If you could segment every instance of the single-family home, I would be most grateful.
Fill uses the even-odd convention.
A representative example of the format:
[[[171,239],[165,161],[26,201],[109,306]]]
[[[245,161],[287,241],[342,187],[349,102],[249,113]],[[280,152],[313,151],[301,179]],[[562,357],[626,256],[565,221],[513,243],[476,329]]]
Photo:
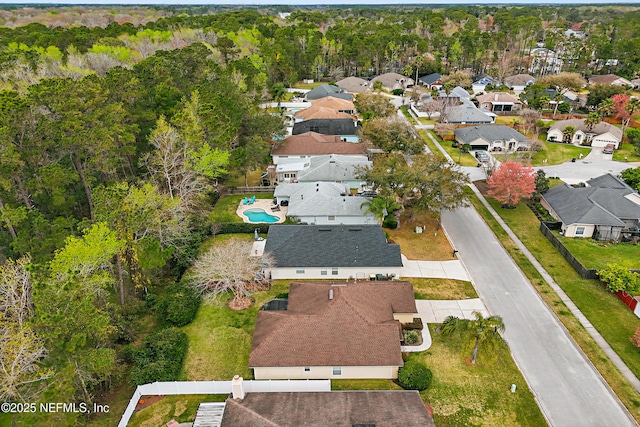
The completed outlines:
[[[481,73],[472,77],[472,89],[475,94],[485,92],[486,86],[496,84],[495,80],[492,77],[485,73]]]
[[[527,150],[531,145],[531,141],[526,137],[517,131],[510,127],[505,125],[484,125],[482,126],[474,126],[459,128],[454,130],[455,140],[462,144],[470,144],[473,150],[504,151],[516,151]]]
[[[362,204],[371,200],[364,197],[350,195],[350,190],[347,185],[334,182],[298,182],[278,185],[274,192],[274,198],[277,204],[288,206],[287,217],[304,224],[321,225],[352,224],[379,224],[373,213],[366,212],[367,208]]]
[[[386,73],[378,76],[372,79],[370,83],[372,88],[379,81],[382,85],[383,89],[390,92],[396,89],[405,89],[410,86],[414,85],[414,80],[412,79],[397,73]]]
[[[494,113],[508,113],[521,110],[523,103],[518,98],[511,94],[506,92],[489,92],[489,93],[478,95],[476,98],[479,104],[478,107]]]
[[[517,74],[504,78],[504,85],[514,92],[517,95],[525,91],[527,87],[535,83],[536,78],[528,74]]]
[[[356,77],[348,77],[343,79],[336,82],[339,87],[347,92],[352,93],[361,93],[369,91],[371,88],[370,82],[364,79]]]
[[[269,229],[264,251],[273,257],[274,265],[270,271],[272,279],[346,279],[350,278],[367,279],[372,273],[399,278],[402,262],[399,245],[387,242],[386,236],[380,225],[272,225]]]
[[[621,86],[633,87],[633,83],[630,81],[622,77],[620,77],[614,74],[608,74],[604,75],[594,75],[588,78],[588,82],[591,86],[599,84],[605,84]]]
[[[632,86],[635,89],[640,88],[640,78],[636,78],[631,80]]]
[[[306,115],[309,119],[297,121],[293,124],[292,135],[297,135],[312,132],[328,135],[335,135],[356,138],[358,127],[355,117],[345,113],[329,110],[324,107],[321,107]]]
[[[325,107],[335,111],[340,112],[346,113],[352,115],[356,115],[356,110],[353,101],[335,97],[330,96],[322,98],[311,101],[314,108],[315,107]]]
[[[444,83],[442,80],[442,75],[438,73],[431,73],[433,74],[426,75],[419,78],[420,84],[432,90],[435,89],[441,89]]]
[[[224,405],[220,427],[236,427],[240,426],[263,427],[291,427],[314,426],[349,427],[435,427],[433,420],[426,408],[418,391],[402,390],[363,390],[357,391],[301,392],[261,392],[237,393],[229,397]]]
[[[640,194],[620,178],[610,173],[608,173],[586,181],[587,186],[601,188],[608,188],[616,192],[636,204],[640,206]]]
[[[625,232],[640,234],[640,205],[610,187],[583,187],[575,188],[565,184],[550,189],[542,195],[541,203],[555,219],[561,222],[561,233],[567,237],[593,238],[597,240],[619,240]]]
[[[372,162],[359,156],[352,156],[331,154],[322,156],[315,156],[310,159],[309,166],[301,171],[298,175],[297,182],[315,182],[320,181],[340,183],[344,184],[349,189],[361,189],[367,183],[357,177],[357,171],[371,166]]]
[[[495,114],[478,109],[472,102],[463,102],[462,104],[446,108],[442,117],[442,121],[446,123],[457,124],[489,124],[495,122]]]
[[[307,92],[305,96],[306,100],[310,101],[318,99],[325,97],[330,96],[347,100],[353,100],[353,94],[348,93],[341,88],[340,87],[327,84],[322,84],[311,90]]]
[[[378,378],[395,379],[403,362],[401,350],[403,323],[411,323],[417,313],[412,284],[408,282],[394,281],[355,281],[343,282],[291,282],[286,309],[280,304],[259,311],[249,357],[249,367],[253,369],[255,379],[331,379]],[[290,226],[298,228],[308,228],[304,226]]]
[[[604,147],[608,144],[614,144],[616,149],[618,148],[623,136],[621,129],[606,122],[601,122],[593,126],[587,126],[583,119],[570,119],[555,122],[548,131],[547,136],[547,141],[554,142],[561,142],[580,145],[585,142],[593,147]],[[572,129],[574,132],[566,132],[567,128]]]

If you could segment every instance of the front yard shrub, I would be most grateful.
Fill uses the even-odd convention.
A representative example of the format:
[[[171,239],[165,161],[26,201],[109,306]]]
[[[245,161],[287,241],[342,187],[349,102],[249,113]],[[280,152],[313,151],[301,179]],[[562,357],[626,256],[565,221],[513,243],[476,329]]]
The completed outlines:
[[[606,268],[597,271],[597,275],[604,284],[607,290],[613,293],[624,290],[632,294],[640,288],[640,275],[634,272],[632,272],[623,266],[618,264],[608,264]]]
[[[385,228],[392,229],[392,230],[397,228],[398,227],[398,223],[394,216],[395,215],[388,215],[384,220],[382,226]]]
[[[131,373],[130,382],[134,385],[139,385],[156,381],[171,381],[177,379],[184,359],[187,351],[188,345],[187,335],[182,331],[176,328],[168,328],[150,334],[145,340],[143,348],[136,351],[134,357],[135,365],[132,369]]]
[[[416,330],[409,330],[405,329],[403,332],[404,339],[404,343],[408,345],[418,344],[419,340],[419,332]]]
[[[399,370],[398,375],[398,383],[405,389],[422,391],[427,389],[431,384],[433,377],[431,370],[421,362],[414,358],[410,358]]]

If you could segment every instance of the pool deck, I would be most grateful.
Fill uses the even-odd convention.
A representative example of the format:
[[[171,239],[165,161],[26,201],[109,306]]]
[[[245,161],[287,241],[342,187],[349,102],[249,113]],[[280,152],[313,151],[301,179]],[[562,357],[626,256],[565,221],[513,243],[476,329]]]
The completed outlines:
[[[243,214],[244,210],[257,208],[262,209],[267,213],[274,216],[278,217],[278,221],[274,223],[281,223],[285,221],[288,207],[280,207],[280,211],[271,211],[270,207],[274,204],[272,199],[256,199],[253,204],[243,205],[241,200],[236,212],[238,216],[240,216],[245,223],[253,223]]]

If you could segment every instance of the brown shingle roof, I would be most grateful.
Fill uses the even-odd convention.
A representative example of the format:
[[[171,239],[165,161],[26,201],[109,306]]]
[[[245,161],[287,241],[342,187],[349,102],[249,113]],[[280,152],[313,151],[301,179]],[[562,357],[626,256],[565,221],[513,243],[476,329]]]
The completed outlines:
[[[304,120],[317,119],[349,119],[356,120],[356,117],[347,113],[338,111],[339,110],[335,109],[321,105],[319,106],[313,106],[297,112],[293,116]]]
[[[608,74],[604,75],[597,75],[591,76],[588,81],[592,84],[611,84],[615,81],[619,79],[620,79],[620,77],[614,74]]]
[[[273,149],[271,154],[280,155],[316,155],[339,154],[358,154],[363,155],[367,153],[365,146],[361,143],[342,142],[339,136],[333,135],[325,135],[314,132],[307,132],[302,134],[291,136],[276,145]]]
[[[476,96],[477,100],[482,104],[484,102],[512,102],[515,104],[523,104],[520,100],[514,96],[508,93],[504,92],[490,92],[485,94]]]
[[[243,400],[227,399],[221,427],[249,426],[254,427],[351,427],[355,425],[374,425],[378,427],[436,427],[417,391],[408,391],[394,390],[392,391],[347,391],[313,392],[247,393]]]
[[[259,311],[249,362],[250,367],[287,366],[403,366],[400,348],[400,324],[393,319],[393,313],[417,313],[412,286],[409,282],[383,282],[333,285],[325,283],[294,283],[290,287],[288,307],[286,311]],[[329,300],[330,290],[334,296]]]
[[[344,110],[355,110],[354,102],[339,98],[330,96],[311,101],[314,108],[315,107],[325,107],[330,108],[337,111]]]

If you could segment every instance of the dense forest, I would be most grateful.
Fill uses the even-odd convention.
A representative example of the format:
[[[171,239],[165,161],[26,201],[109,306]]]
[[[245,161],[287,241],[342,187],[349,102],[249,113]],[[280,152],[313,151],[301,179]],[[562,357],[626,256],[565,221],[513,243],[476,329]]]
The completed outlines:
[[[155,315],[155,326],[180,326],[189,321],[177,313],[189,313],[197,299],[179,282],[204,238],[217,229],[208,214],[230,172],[244,172],[264,168],[271,139],[283,133],[283,119],[259,108],[259,103],[280,97],[282,88],[304,78],[332,81],[348,76],[368,77],[392,70],[410,76],[467,69],[501,78],[527,68],[530,48],[541,45],[562,54],[565,70],[587,75],[613,73],[633,79],[640,68],[640,8],[626,6],[508,7],[470,7],[429,8],[254,8],[227,10],[211,8],[158,8],[127,13],[126,8],[96,13],[93,8],[33,9],[30,14],[39,17],[27,24],[24,10],[5,8],[0,11],[0,182],[0,241],[2,293],[0,297],[1,401],[89,402],[120,383],[162,379],[162,375],[131,371],[131,343],[143,338],[144,322]],[[83,413],[33,413],[14,418],[15,425],[81,425]],[[570,27],[585,33],[585,38],[566,35]],[[161,374],[167,367],[153,366]]]

